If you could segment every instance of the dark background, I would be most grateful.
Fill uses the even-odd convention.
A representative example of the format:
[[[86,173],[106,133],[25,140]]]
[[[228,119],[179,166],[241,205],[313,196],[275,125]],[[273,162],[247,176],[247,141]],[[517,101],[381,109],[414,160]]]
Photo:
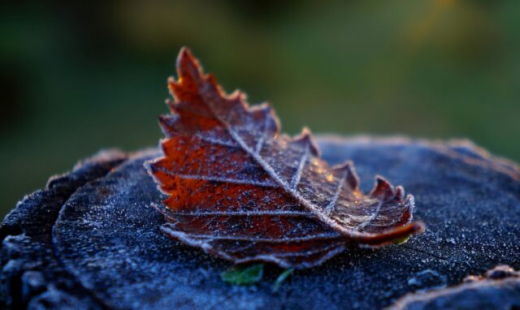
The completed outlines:
[[[209,71],[215,73],[227,91],[239,88],[247,92],[251,103],[271,101],[282,120],[284,131],[295,134],[304,124],[316,132],[391,134],[404,134],[416,137],[446,138],[467,137],[498,155],[520,161],[520,1],[460,1],[450,0],[358,1],[149,1],[46,1],[4,1],[0,8],[0,140],[0,215],[5,214],[23,195],[43,186],[50,175],[69,170],[78,159],[89,156],[101,148],[114,147],[130,150],[156,145],[161,134],[157,125],[157,115],[168,111],[163,103],[167,97],[166,78],[174,73],[175,58],[181,46],[189,46]]]

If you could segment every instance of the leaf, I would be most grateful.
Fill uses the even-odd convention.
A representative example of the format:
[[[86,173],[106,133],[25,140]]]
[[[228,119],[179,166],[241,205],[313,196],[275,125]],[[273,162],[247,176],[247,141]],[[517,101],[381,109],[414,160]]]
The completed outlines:
[[[294,268],[290,268],[282,272],[277,278],[273,286],[272,290],[273,292],[277,292],[279,289],[282,283],[294,272]]]
[[[235,266],[228,270],[221,273],[221,279],[225,282],[235,285],[248,285],[253,284],[261,280],[263,276],[263,264],[256,264],[249,266]]]
[[[156,206],[168,222],[160,228],[165,234],[186,244],[200,248],[206,252],[237,263],[256,261],[272,262],[284,268],[305,268],[315,266],[343,251],[350,245],[360,245],[374,247],[390,244],[423,230],[423,224],[411,221],[414,204],[412,195],[405,196],[401,185],[394,189],[384,178],[377,176],[374,189],[366,196],[358,188],[358,179],[352,161],[331,168],[320,157],[320,152],[307,128],[295,139],[280,133],[278,120],[269,104],[249,108],[243,93],[236,91],[230,95],[225,94],[212,75],[204,75],[198,62],[187,49],[182,49],[177,60],[178,80],[171,78],[168,84],[175,101],[167,101],[172,114],[158,118],[166,138],[160,142],[164,156],[147,163],[147,168],[158,184],[161,191],[167,195],[163,205]]]

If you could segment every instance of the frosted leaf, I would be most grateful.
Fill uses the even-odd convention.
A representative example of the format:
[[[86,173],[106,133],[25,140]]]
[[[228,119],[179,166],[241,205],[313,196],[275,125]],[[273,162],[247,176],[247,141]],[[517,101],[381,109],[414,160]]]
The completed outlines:
[[[169,79],[169,87],[175,100],[168,102],[172,115],[160,117],[160,125],[167,138],[161,142],[164,156],[147,163],[147,168],[167,197],[163,206],[156,206],[168,222],[161,227],[164,233],[189,245],[199,247],[205,251],[236,263],[255,261],[273,262],[283,267],[307,268],[320,264],[353,244],[375,247],[393,243],[423,230],[423,224],[412,221],[414,203],[412,195],[405,196],[403,187],[393,188],[383,177],[377,177],[375,188],[366,196],[358,189],[358,178],[351,162],[332,168],[323,160],[309,130],[305,128],[300,136],[292,138],[280,133],[279,122],[273,110],[266,104],[250,108],[243,94],[237,91],[230,95],[225,94],[212,76],[203,73],[198,62],[187,49],[182,49],[177,60],[178,80]]]

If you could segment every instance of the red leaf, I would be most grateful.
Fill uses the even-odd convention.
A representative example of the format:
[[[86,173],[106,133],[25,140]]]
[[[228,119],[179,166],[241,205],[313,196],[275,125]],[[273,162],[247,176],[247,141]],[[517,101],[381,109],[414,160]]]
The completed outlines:
[[[397,242],[423,230],[422,223],[412,223],[413,197],[409,195],[405,198],[403,187],[394,188],[383,178],[377,177],[375,186],[369,195],[364,195],[358,188],[358,178],[351,162],[331,168],[322,159],[309,131],[305,128],[300,136],[292,138],[279,132],[279,122],[271,107],[266,104],[250,108],[245,101],[245,95],[237,91],[230,95],[225,94],[212,76],[203,74],[200,65],[187,49],[182,49],[177,61],[178,80],[169,79],[169,87],[176,100],[168,103],[172,115],[160,117],[160,125],[166,137],[161,143],[164,156],[147,163],[147,168],[168,198],[164,202],[165,206],[157,206],[167,221],[161,228],[164,233],[187,244],[201,248],[206,252],[239,263],[251,261],[269,261],[284,267],[306,268],[317,265],[345,249],[350,243],[375,247]]]

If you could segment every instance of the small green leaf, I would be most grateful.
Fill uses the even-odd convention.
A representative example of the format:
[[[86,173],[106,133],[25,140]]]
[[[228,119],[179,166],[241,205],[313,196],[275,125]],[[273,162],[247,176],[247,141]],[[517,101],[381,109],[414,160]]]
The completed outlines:
[[[263,275],[263,264],[254,264],[256,265],[242,266],[235,266],[221,273],[221,279],[225,282],[235,285],[249,285],[257,282],[261,280]]]
[[[273,292],[277,292],[283,282],[293,273],[294,269],[293,267],[282,272],[278,277],[274,283],[272,290]]]

